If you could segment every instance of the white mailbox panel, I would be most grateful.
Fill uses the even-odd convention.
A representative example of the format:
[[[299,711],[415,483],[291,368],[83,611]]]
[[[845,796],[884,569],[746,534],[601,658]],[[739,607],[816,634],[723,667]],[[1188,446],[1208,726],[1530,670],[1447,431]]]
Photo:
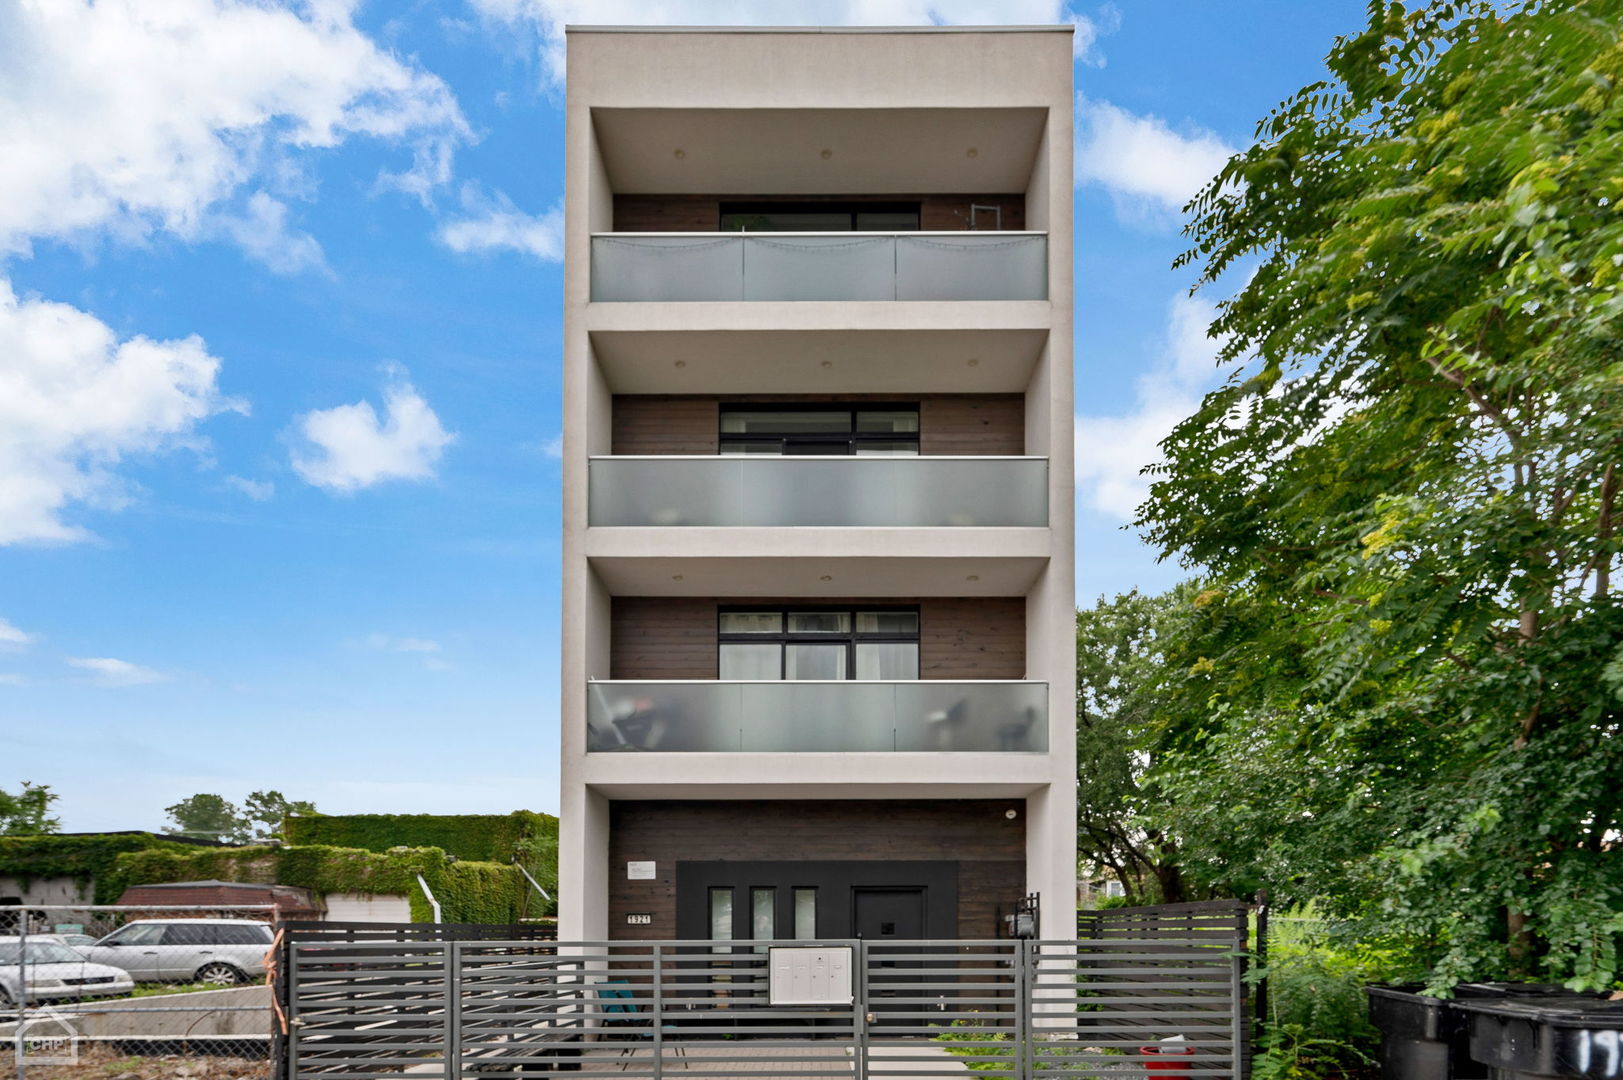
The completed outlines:
[[[769,1003],[773,1005],[849,1005],[853,1002],[852,981],[852,951],[850,947],[769,947]]]

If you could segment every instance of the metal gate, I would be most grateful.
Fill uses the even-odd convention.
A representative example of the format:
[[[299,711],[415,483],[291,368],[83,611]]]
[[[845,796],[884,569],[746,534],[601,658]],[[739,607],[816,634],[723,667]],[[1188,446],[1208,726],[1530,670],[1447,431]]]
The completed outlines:
[[[807,1005],[772,1003],[769,946],[697,942],[554,942],[530,940],[303,940],[291,933],[284,945],[278,996],[286,1015],[282,1076],[289,1080],[408,1077],[541,1076],[563,1071],[612,1073],[634,1080],[667,1076],[962,1077],[967,1069],[995,1078],[1147,1077],[1145,1048],[1176,1056],[1185,1076],[1245,1077],[1244,918],[1238,940],[1205,935],[1133,937],[1127,924],[1082,941],[783,942],[778,945],[835,949],[850,962],[850,999]]]

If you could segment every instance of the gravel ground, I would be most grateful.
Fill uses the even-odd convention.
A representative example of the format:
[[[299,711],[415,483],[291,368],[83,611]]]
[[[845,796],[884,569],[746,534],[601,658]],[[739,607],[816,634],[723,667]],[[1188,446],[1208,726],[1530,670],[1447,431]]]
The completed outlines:
[[[75,1065],[28,1065],[27,1080],[266,1080],[270,1074],[270,1062],[226,1057],[131,1057],[103,1048],[82,1050]],[[0,1077],[10,1078],[17,1074],[11,1048],[0,1049]]]

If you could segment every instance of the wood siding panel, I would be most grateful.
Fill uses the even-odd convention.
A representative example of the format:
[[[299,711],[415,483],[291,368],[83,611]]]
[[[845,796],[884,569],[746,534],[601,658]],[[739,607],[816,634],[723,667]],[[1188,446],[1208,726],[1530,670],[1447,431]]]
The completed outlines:
[[[920,679],[1025,679],[1025,598],[866,598],[805,600],[792,598],[668,598],[619,596],[611,600],[611,679],[718,679],[718,607],[722,605],[756,605],[861,606],[874,603],[916,605],[920,608]]]
[[[929,231],[963,231],[969,228],[971,206],[1000,206],[1003,230],[1025,229],[1025,197],[1023,193],[987,194],[950,194],[849,196],[845,195],[788,195],[765,197],[745,195],[683,194],[659,195],[614,195],[614,232],[714,232],[720,228],[720,207],[723,202],[920,202],[921,229]],[[980,225],[987,229],[989,215],[983,215]]]
[[[959,937],[997,937],[996,915],[1024,895],[1025,805],[1018,800],[880,800],[617,801],[610,804],[609,873],[609,936],[618,940],[669,940],[676,937],[676,863],[680,861],[781,861],[804,860],[895,861],[954,860],[958,862]],[[656,875],[652,880],[628,880],[626,862],[653,861]],[[650,913],[650,925],[626,926],[627,913]]]
[[[1001,395],[936,395],[920,397],[920,451],[922,455],[958,455],[1017,456],[1025,453],[1025,404],[1021,394]]]
[[[921,611],[920,673],[921,679],[1025,679],[1026,604],[1023,597],[1005,598],[925,598],[918,601]]]
[[[1025,451],[1025,408],[1022,394],[907,395],[887,394],[829,394],[821,395],[616,395],[612,403],[612,453],[617,454],[712,454],[718,452],[719,410],[720,404],[865,403],[880,404],[901,401],[920,405],[920,452],[924,455],[1022,455]]]
[[[715,454],[719,449],[719,408],[716,398],[618,395],[614,397],[612,408],[612,453],[616,455]]]
[[[716,600],[705,598],[613,597],[611,604],[611,679],[718,679]]]

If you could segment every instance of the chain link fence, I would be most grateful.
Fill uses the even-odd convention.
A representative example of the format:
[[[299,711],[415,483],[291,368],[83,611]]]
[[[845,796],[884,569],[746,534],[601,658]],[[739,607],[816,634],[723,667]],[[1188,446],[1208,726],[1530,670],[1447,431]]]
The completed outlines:
[[[28,1080],[178,1080],[256,1080],[270,1075],[269,1056],[273,1019],[267,964],[273,945],[276,908],[266,905],[194,907],[171,904],[159,906],[100,905],[0,907],[0,1076]]]

